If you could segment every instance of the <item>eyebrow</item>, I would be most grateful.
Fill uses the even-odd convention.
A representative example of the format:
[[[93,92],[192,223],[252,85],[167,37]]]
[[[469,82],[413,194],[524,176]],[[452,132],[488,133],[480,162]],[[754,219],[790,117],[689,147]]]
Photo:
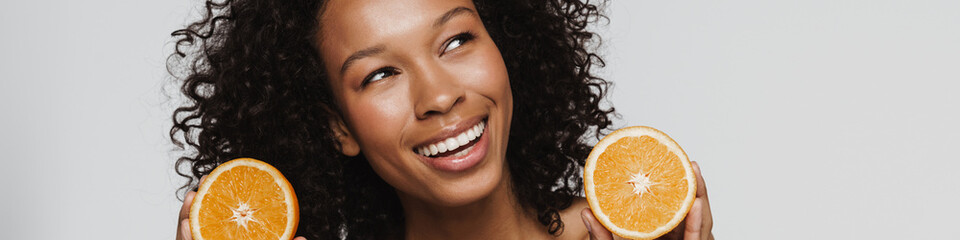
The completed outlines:
[[[435,21],[432,26],[433,28],[437,28],[441,26],[450,20],[454,17],[459,15],[468,13],[476,15],[476,14],[472,9],[465,7],[461,6],[455,8],[448,11],[436,20]]]
[[[356,61],[360,59],[378,54],[382,53],[385,49],[385,46],[382,44],[376,46],[364,49],[356,52],[350,55],[344,62],[340,70],[340,75],[343,75],[346,69]]]
[[[343,75],[347,68],[352,65],[355,61],[382,53],[385,49],[385,45],[381,44],[373,47],[367,48],[353,53],[345,60],[340,69],[340,75]],[[433,28],[438,28],[449,21],[453,18],[459,15],[466,14],[472,14],[476,15],[475,11],[471,9],[466,7],[461,6],[450,10],[445,13],[434,21],[432,25]]]

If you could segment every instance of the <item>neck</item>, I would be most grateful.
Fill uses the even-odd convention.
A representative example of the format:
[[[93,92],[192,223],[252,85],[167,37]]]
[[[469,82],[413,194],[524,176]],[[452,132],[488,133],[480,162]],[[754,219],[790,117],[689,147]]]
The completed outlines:
[[[469,204],[453,207],[437,206],[406,196],[400,196],[405,216],[406,239],[537,239],[549,236],[544,227],[536,220],[535,212],[523,209],[512,191],[509,174],[505,174],[498,186],[489,196]]]

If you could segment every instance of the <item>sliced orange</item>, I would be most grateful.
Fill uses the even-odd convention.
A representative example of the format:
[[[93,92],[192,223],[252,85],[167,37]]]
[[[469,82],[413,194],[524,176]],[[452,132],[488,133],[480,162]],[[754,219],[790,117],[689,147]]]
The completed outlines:
[[[616,235],[634,239],[653,239],[668,233],[682,221],[694,202],[697,184],[693,170],[687,156],[677,143],[664,133],[653,128],[640,126],[624,128],[613,132],[597,143],[590,154],[584,167],[584,181],[586,197],[592,211],[599,222]]]
[[[274,239],[288,240],[293,238],[297,227],[299,215],[297,199],[291,185],[277,169],[266,163],[252,158],[240,158],[223,163],[212,171],[201,184],[192,204],[189,218],[193,240],[246,239]]]

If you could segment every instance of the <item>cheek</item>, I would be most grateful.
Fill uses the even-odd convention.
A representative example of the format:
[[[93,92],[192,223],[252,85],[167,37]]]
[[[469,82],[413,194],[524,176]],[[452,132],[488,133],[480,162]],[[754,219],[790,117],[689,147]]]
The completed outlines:
[[[407,95],[394,93],[390,94],[383,93],[373,97],[354,98],[350,106],[350,114],[351,130],[360,146],[360,150],[374,171],[379,176],[391,185],[400,188],[406,188],[403,186],[417,186],[408,175],[415,170],[400,156],[407,154],[407,150],[401,146],[407,123],[412,113],[412,108],[409,104],[409,100],[400,100]]]
[[[348,106],[349,110],[351,130],[354,134],[364,154],[368,156],[380,156],[394,154],[399,145],[405,123],[410,113],[411,107],[405,105],[408,101],[401,100],[404,96],[400,93],[390,92],[385,92],[371,96],[364,96],[352,99]]]
[[[479,51],[474,60],[467,64],[462,66],[464,73],[462,77],[470,88],[478,90],[477,92],[497,102],[498,105],[507,106],[512,106],[512,95],[509,80],[509,76],[502,58],[495,46],[491,46]]]

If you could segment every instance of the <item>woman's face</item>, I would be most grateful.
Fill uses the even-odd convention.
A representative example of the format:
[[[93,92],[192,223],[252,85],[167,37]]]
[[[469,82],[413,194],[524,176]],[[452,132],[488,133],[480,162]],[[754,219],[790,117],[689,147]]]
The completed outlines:
[[[321,15],[317,44],[347,131],[341,140],[345,154],[355,154],[358,147],[375,171],[387,182],[397,189],[402,199],[413,199],[443,206],[459,206],[489,195],[495,188],[504,186],[506,176],[505,157],[512,110],[512,97],[506,68],[499,51],[485,29],[471,0],[334,0],[327,3]]]

